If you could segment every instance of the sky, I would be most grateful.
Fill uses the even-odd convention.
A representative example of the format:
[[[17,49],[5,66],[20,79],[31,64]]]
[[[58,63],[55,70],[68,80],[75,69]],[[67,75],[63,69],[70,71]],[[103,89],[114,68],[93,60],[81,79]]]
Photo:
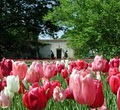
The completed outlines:
[[[61,31],[58,31],[57,35],[58,35],[60,39],[63,34],[64,34],[63,31],[59,30]],[[47,37],[43,37],[39,36],[39,39],[50,39],[52,38],[45,36]]]

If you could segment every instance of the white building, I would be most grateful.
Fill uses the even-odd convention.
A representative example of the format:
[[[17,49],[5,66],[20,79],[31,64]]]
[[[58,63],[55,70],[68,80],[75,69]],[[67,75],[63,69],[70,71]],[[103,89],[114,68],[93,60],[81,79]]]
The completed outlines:
[[[65,54],[65,52],[67,52],[68,58],[73,58],[73,50],[69,48],[68,49],[67,42],[68,41],[61,39],[51,39],[53,40],[50,39],[48,40],[38,40],[41,42],[47,44],[44,46],[42,46],[38,49],[40,49],[39,54],[40,52],[40,57],[43,58],[51,58],[51,52],[53,52],[55,58],[61,59],[64,58]]]

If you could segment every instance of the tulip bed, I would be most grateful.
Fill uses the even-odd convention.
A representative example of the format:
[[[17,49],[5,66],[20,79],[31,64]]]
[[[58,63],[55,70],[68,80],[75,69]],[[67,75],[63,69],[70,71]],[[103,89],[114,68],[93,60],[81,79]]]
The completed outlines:
[[[40,60],[29,62],[29,66],[25,61],[15,61],[11,59],[5,59],[4,57],[0,63],[0,109],[9,110],[120,110],[120,59],[116,57],[117,58],[111,58],[109,62],[104,58],[102,56],[96,55],[92,62],[88,62],[82,59],[76,60],[72,60],[50,61],[38,61]]]

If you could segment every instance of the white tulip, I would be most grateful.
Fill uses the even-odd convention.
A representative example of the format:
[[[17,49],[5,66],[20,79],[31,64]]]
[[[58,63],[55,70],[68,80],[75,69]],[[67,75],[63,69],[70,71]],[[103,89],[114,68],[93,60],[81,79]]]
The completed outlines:
[[[7,88],[9,91],[14,93],[19,91],[20,87],[19,77],[18,76],[10,75],[12,76],[8,76],[6,80],[7,84]]]

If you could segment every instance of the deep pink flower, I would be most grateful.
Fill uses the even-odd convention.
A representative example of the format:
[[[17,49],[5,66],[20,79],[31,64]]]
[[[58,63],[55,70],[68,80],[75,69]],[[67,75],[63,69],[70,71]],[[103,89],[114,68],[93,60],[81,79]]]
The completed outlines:
[[[24,94],[22,98],[23,102],[24,105],[30,110],[41,110],[45,108],[48,101],[47,98],[45,91],[42,87],[35,87],[31,89]]]
[[[3,76],[7,76],[10,75],[10,74],[12,70],[12,60],[3,58],[0,64],[0,69],[1,67],[0,71]]]
[[[43,85],[44,90],[46,91],[47,99],[50,99],[52,97],[54,88],[57,86],[60,87],[60,82],[58,81],[45,81]]]
[[[117,93],[117,102],[118,110],[120,110],[120,88],[119,86]]]
[[[109,79],[109,84],[112,91],[116,96],[117,92],[117,91],[120,86],[120,80],[118,76],[116,75],[112,75]]]
[[[115,75],[120,73],[118,68],[116,67],[110,67],[108,72],[109,76]]]
[[[64,95],[66,99],[74,99],[73,93],[71,89],[68,87],[64,90]]]
[[[61,74],[63,78],[68,78],[68,70],[66,68],[61,70]]]
[[[109,65],[111,66],[109,67],[117,67],[118,69],[119,65],[119,58],[112,58],[114,59],[110,59]]]
[[[92,108],[97,108],[102,106],[104,102],[104,95],[102,86],[102,82],[98,80],[95,80],[94,82],[95,86],[95,90],[96,88],[95,92],[96,96],[94,101],[92,105],[89,106]]]
[[[105,59],[103,59],[104,64],[102,72],[104,73],[108,72],[109,68],[109,64],[107,60]]]

